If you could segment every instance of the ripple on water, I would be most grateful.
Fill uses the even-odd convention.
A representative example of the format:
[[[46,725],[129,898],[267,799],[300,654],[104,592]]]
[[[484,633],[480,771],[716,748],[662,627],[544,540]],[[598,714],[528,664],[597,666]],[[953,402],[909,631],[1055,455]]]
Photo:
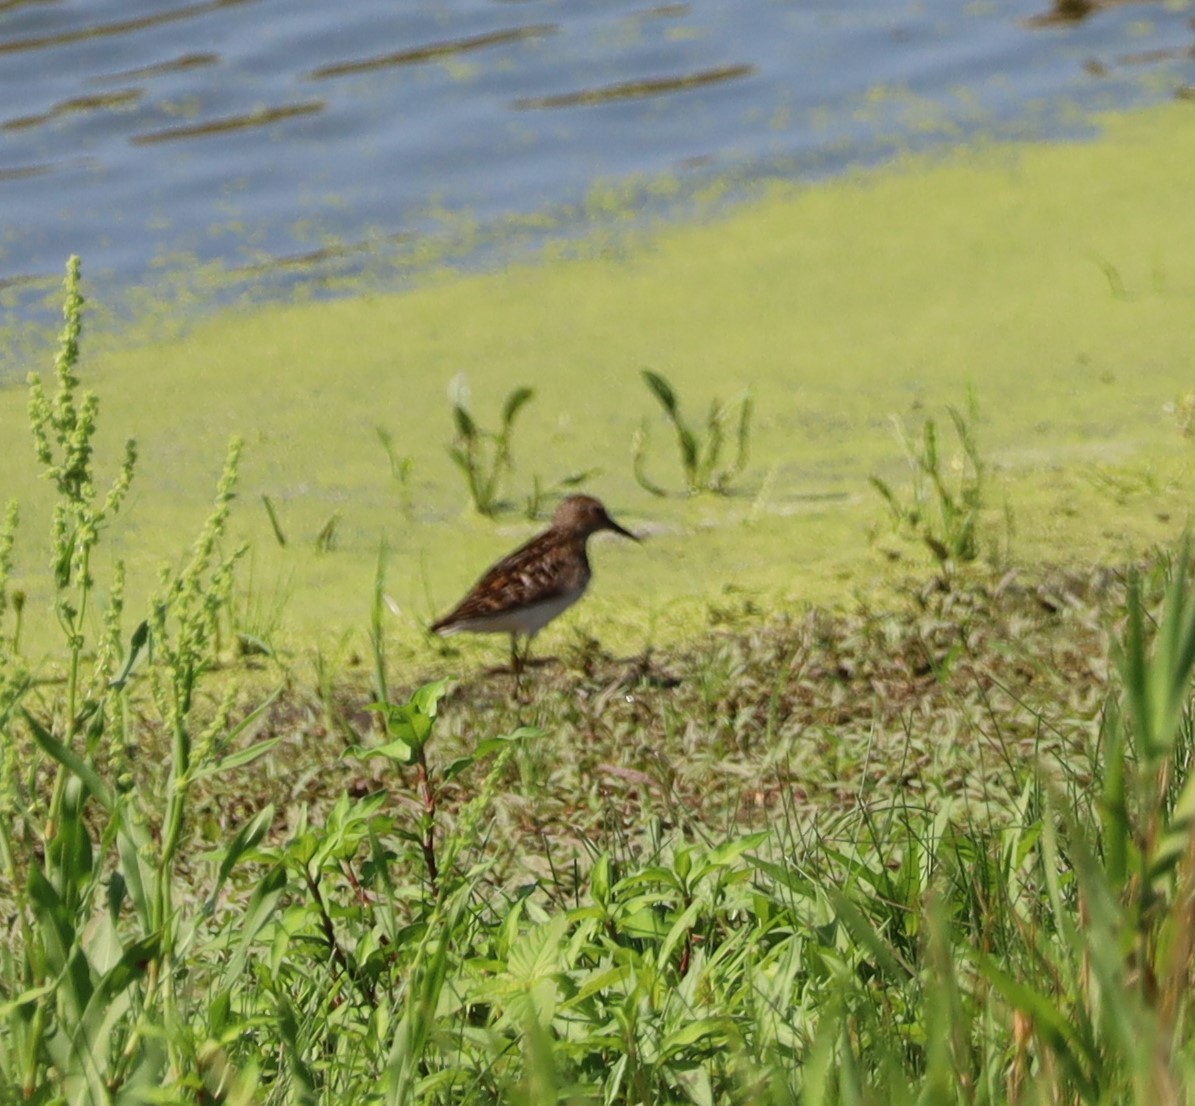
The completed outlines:
[[[7,288],[5,318],[53,318],[40,301],[70,252],[81,253],[102,297],[115,304],[149,286],[178,288],[190,272],[246,275],[272,294],[313,280],[317,288],[353,270],[400,280],[422,258],[483,264],[539,241],[584,233],[603,217],[626,218],[625,204],[661,213],[713,182],[758,180],[771,174],[812,178],[966,135],[1075,134],[1076,113],[1190,95],[1191,5],[1071,0],[962,5],[955,0],[756,6],[749,17],[717,0],[565,6],[538,0],[518,4],[360,0],[350,6],[293,0],[282,11],[254,0],[205,0],[156,9],[146,0],[2,6],[0,79],[0,288]]]

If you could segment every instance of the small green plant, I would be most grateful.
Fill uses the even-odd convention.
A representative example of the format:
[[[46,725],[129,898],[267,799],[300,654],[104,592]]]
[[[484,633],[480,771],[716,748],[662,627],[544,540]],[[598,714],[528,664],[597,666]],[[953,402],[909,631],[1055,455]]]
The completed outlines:
[[[471,767],[478,759],[506,748],[506,743],[534,735],[538,732],[522,727],[507,738],[482,740],[466,755],[454,760],[438,773],[429,768],[427,751],[441,701],[448,692],[448,680],[441,680],[421,686],[405,704],[392,701],[388,690],[384,608],[386,548],[380,550],[375,576],[370,628],[374,688],[376,700],[372,707],[382,722],[383,744],[369,746],[359,745],[346,755],[367,759],[376,757],[388,760],[400,770],[413,768],[419,807],[417,837],[430,888],[438,895],[441,864],[437,859],[435,834],[439,792],[443,786]],[[511,754],[507,750],[499,759],[486,787],[490,789]],[[450,851],[455,855],[456,845]]]
[[[464,475],[473,507],[482,515],[493,517],[501,507],[500,495],[504,479],[513,471],[512,438],[515,420],[521,410],[534,396],[534,390],[520,386],[509,393],[502,407],[500,428],[496,431],[487,431],[481,428],[468,410],[467,391],[464,380],[458,376],[452,386],[452,406],[456,435],[447,452]]]
[[[334,512],[325,522],[317,536],[315,544],[316,552],[321,554],[330,553],[336,548],[339,526],[341,517],[339,512]]]
[[[540,516],[543,505],[556,499],[566,492],[570,493],[601,473],[601,469],[595,468],[570,475],[552,483],[546,485],[537,474],[532,477],[532,492],[526,497],[525,516],[532,521]]]
[[[736,404],[712,400],[706,421],[706,432],[704,442],[682,416],[674,389],[662,375],[644,368],[640,373],[646,385],[659,402],[675,430],[686,494],[709,492],[727,494],[733,481],[741,474],[748,460],[751,418],[753,406],[750,394],[739,399],[735,457],[730,464],[723,466],[721,457]],[[639,484],[653,495],[664,497],[668,492],[646,474],[646,457],[648,449],[648,436],[645,424],[637,432],[633,446],[634,473]]]
[[[411,479],[414,467],[414,458],[408,455],[400,455],[397,451],[392,433],[378,424],[374,429],[378,439],[387,456],[392,477],[399,486],[401,501],[401,508],[405,516],[410,517],[412,513],[412,500]]]
[[[894,423],[912,475],[912,486],[908,499],[902,499],[889,483],[873,474],[869,481],[887,504],[897,532],[906,537],[924,543],[941,565],[977,560],[979,553],[979,523],[986,493],[986,467],[980,454],[974,428],[978,418],[976,398],[971,392],[966,416],[953,406],[948,408],[961,452],[948,462],[941,455],[936,422],[930,417],[924,421],[919,439],[911,439],[899,421]]]
[[[284,625],[285,610],[293,595],[293,579],[288,576],[271,576],[264,578],[258,572],[255,554],[251,551],[246,559],[246,566],[229,604],[230,621],[239,657],[275,655],[275,637]]]

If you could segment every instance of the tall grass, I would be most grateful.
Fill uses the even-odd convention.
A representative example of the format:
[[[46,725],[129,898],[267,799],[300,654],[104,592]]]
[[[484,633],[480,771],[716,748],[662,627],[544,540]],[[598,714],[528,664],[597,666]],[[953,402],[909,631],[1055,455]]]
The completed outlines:
[[[55,398],[31,384],[34,445],[60,500],[48,546],[65,661],[60,681],[30,669],[20,653],[12,579],[15,507],[0,528],[0,903],[11,926],[0,946],[0,1102],[473,1103],[1131,1103],[1152,1106],[1190,1101],[1195,782],[1190,687],[1195,661],[1195,594],[1186,550],[1128,587],[1116,649],[1117,680],[1089,747],[1051,772],[1008,751],[1001,768],[1011,785],[975,802],[912,786],[923,767],[896,766],[884,791],[809,819],[782,797],[761,829],[716,828],[679,802],[661,747],[699,763],[703,745],[725,731],[758,768],[792,703],[793,662],[760,661],[772,681],[755,688],[729,653],[699,667],[689,715],[656,728],[645,705],[653,684],[616,681],[593,701],[567,690],[560,707],[597,732],[621,696],[642,726],[611,738],[653,744],[662,786],[609,811],[601,832],[583,832],[584,855],[545,858],[536,875],[510,860],[521,836],[497,819],[503,793],[519,790],[532,810],[569,776],[553,775],[551,736],[515,725],[505,737],[496,707],[468,714],[465,753],[444,739],[443,716],[462,707],[442,681],[396,695],[382,631],[383,558],[375,581],[372,697],[344,727],[345,749],[303,743],[317,727],[353,711],[326,708],[310,723],[290,696],[239,687],[225,635],[240,547],[226,548],[240,446],[232,444],[208,520],[178,569],[166,571],[143,617],[126,609],[118,566],[105,590],[92,578],[93,550],[116,517],[135,468],[131,446],[106,494],[97,494],[91,447],[99,401],[79,391],[79,268],[71,266]],[[315,802],[297,785],[276,805],[261,776],[318,748],[309,772],[346,781],[329,802]],[[963,646],[935,654],[923,678],[944,687],[977,636],[959,623]],[[991,673],[974,669],[990,726],[1005,726]],[[816,643],[825,681],[849,664],[825,634]],[[805,735],[832,744],[834,731]]]

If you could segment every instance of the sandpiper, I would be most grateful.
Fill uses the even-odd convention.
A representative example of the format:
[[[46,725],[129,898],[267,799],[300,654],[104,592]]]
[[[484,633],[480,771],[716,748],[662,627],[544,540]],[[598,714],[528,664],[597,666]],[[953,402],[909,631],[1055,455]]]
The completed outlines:
[[[600,500],[583,494],[566,497],[556,508],[551,527],[491,567],[453,610],[432,625],[430,630],[443,636],[463,631],[483,633],[500,632],[510,633],[512,668],[518,681],[527,654],[519,655],[518,636],[527,637],[527,651],[535,634],[583,596],[592,575],[585,547],[590,535],[600,530],[610,530],[638,542],[639,538],[611,519]]]

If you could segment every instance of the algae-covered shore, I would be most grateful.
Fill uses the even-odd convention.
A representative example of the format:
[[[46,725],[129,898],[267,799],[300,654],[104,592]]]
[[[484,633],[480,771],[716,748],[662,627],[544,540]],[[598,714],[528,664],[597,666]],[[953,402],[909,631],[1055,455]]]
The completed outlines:
[[[893,419],[911,429],[976,395],[980,447],[992,470],[985,539],[1017,563],[1116,560],[1184,528],[1192,453],[1174,409],[1195,382],[1195,115],[1185,103],[1106,120],[1091,143],[990,145],[913,159],[813,187],[778,183],[763,199],[700,224],[605,232],[577,255],[478,274],[432,273],[407,292],[224,313],[163,342],[130,335],[87,347],[82,375],[102,396],[100,457],[115,458],[124,437],[137,438],[141,459],[130,502],[110,535],[111,549],[129,563],[131,595],[152,586],[155,571],[201,525],[230,435],[246,441],[233,531],[253,545],[252,575],[240,599],[246,629],[283,645],[361,632],[383,542],[397,647],[425,651],[420,626],[455,600],[484,566],[538,526],[513,509],[494,522],[474,516],[445,448],[452,436],[449,382],[464,373],[474,414],[491,423],[510,388],[526,384],[537,392],[516,427],[512,491],[520,502],[533,484],[597,468],[586,487],[650,540],[642,549],[601,542],[593,551],[597,578],[588,600],[544,638],[582,628],[625,650],[685,635],[728,590],[765,606],[813,601],[832,604],[927,559],[923,551],[892,538],[869,474],[900,484],[906,468]],[[666,374],[695,420],[713,398],[754,397],[749,466],[730,496],[653,498],[634,481],[629,443],[645,419],[651,428],[650,470],[661,484],[681,486],[670,432],[639,376],[644,366]],[[0,421],[7,449],[0,495],[22,502],[16,577],[35,588],[49,488],[37,480],[27,437],[24,387],[0,392]],[[380,428],[409,467],[400,482],[377,434]],[[278,545],[261,497],[269,497],[288,544]]]

